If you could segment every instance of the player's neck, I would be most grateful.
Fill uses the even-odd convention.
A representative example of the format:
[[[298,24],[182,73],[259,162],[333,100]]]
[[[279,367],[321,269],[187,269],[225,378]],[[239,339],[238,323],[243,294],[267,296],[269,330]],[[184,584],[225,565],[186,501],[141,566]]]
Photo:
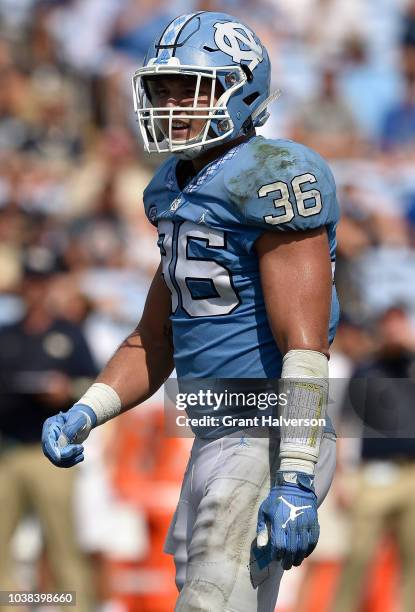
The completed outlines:
[[[192,165],[196,174],[200,172],[207,164],[213,161],[224,154],[228,150],[245,141],[249,139],[256,134],[254,130],[248,134],[239,137],[230,141],[208,150],[204,153],[196,158],[191,160]]]

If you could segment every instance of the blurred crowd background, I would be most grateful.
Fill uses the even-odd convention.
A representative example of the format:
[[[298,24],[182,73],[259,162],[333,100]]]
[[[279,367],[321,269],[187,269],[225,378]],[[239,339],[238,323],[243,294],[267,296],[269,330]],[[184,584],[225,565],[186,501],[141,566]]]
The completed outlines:
[[[283,92],[261,134],[271,137],[289,137],[311,146],[328,159],[335,174],[342,217],[338,230],[337,283],[343,314],[331,361],[331,375],[342,379],[355,375],[413,378],[415,367],[415,1],[407,0],[179,0],[0,0],[0,589],[78,590],[78,610],[108,612],[171,611],[175,596],[172,562],[160,549],[177,498],[190,441],[163,437],[161,397],[94,432],[87,446],[87,462],[73,471],[58,470],[47,464],[39,448],[39,427],[46,416],[67,408],[77,399],[125,336],[136,326],[159,257],[154,228],[145,219],[141,194],[160,160],[144,155],[137,136],[130,81],[154,35],[175,15],[202,9],[226,11],[243,19],[256,31],[268,49],[273,64],[273,86]],[[279,611],[415,611],[415,443],[408,439],[404,446],[372,445],[341,438],[338,477],[321,514],[322,535],[319,547],[309,562],[284,576]],[[340,422],[347,421],[347,409],[341,409]]]

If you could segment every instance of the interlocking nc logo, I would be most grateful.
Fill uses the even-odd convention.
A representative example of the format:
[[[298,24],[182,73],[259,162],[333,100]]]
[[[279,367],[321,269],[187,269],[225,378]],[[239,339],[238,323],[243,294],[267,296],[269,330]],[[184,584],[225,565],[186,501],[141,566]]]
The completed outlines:
[[[255,41],[253,33],[245,26],[236,22],[226,22],[224,23],[218,23],[214,24],[215,32],[215,43],[221,51],[232,57],[233,61],[239,63],[243,60],[250,61],[249,68],[252,72],[263,59],[263,51],[262,46]],[[243,46],[248,48],[241,48]]]

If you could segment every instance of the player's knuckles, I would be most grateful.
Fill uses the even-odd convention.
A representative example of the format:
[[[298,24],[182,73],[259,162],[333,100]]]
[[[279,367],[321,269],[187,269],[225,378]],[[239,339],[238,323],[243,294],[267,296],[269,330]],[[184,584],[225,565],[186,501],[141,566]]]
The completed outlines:
[[[61,425],[51,418],[50,420],[48,419],[44,424],[42,432],[42,437],[45,439],[49,438],[53,440],[54,439],[58,440],[57,439],[61,430]]]
[[[63,462],[70,461],[74,459],[78,456],[82,455],[83,451],[83,448],[78,446],[72,445],[67,445],[69,446],[63,448],[61,451],[61,458]]]
[[[82,458],[84,458],[82,453],[77,453],[75,454],[65,458],[61,458],[59,462],[59,467],[68,468],[72,467],[78,463],[84,459]]]
[[[54,446],[47,438],[42,444],[42,449],[45,456],[53,463],[57,461],[59,461],[60,456],[59,452]]]
[[[294,554],[296,553],[299,547],[297,531],[291,527],[288,529],[287,538],[287,549],[289,553]]]
[[[298,549],[299,549],[305,552],[308,548],[309,540],[309,534],[310,532],[309,528],[309,524],[307,520],[304,515],[300,515],[297,520],[296,527],[298,545]]]
[[[77,435],[80,432],[84,429],[86,423],[86,419],[84,415],[71,415],[65,424],[62,429],[62,433],[65,434],[68,440],[73,440]]]
[[[274,534],[271,529],[271,539],[272,547],[274,554],[275,558],[279,559],[284,556],[287,550],[287,543],[286,534],[282,529],[274,530]]]
[[[293,565],[293,556],[291,555],[286,555],[282,560],[282,566],[284,570],[290,570]]]
[[[299,541],[298,548],[299,551],[303,551],[302,552],[305,557],[309,548],[309,539],[308,532],[303,530],[299,533],[298,537]]]
[[[46,436],[42,441],[42,450],[46,457],[52,461],[59,461],[60,457],[60,452],[57,447],[57,443],[55,437]]]

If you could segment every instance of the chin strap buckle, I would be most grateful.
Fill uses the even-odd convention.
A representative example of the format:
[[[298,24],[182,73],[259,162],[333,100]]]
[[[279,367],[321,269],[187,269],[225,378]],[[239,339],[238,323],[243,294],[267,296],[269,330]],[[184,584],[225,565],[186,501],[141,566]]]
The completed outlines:
[[[252,121],[255,127],[260,127],[265,124],[269,117],[271,113],[266,112],[267,106],[271,103],[279,99],[283,92],[279,89],[277,89],[263,102],[259,106],[251,115]]]

